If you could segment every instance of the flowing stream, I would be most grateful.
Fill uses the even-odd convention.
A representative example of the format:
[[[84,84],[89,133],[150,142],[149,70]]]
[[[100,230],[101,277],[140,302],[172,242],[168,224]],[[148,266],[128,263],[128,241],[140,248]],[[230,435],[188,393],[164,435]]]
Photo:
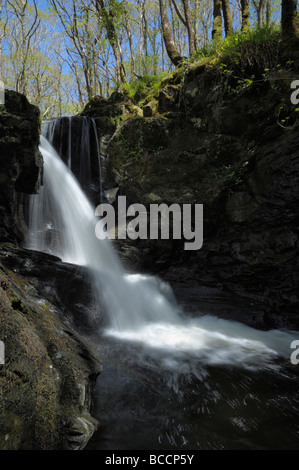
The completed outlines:
[[[88,338],[97,346],[105,367],[98,380],[96,414],[102,424],[86,448],[93,449],[197,449],[298,448],[299,422],[298,371],[290,362],[291,342],[296,339],[296,332],[275,330],[260,331],[240,323],[198,313],[198,318],[188,318],[177,303],[169,285],[154,276],[127,273],[108,239],[100,240],[95,237],[95,226],[98,221],[93,207],[82,190],[80,184],[45,137],[41,137],[40,149],[44,158],[44,181],[38,194],[30,197],[30,236],[27,244],[28,248],[49,252],[60,257],[63,261],[88,266],[94,287],[105,308],[105,326]],[[70,153],[67,161],[72,160]]]

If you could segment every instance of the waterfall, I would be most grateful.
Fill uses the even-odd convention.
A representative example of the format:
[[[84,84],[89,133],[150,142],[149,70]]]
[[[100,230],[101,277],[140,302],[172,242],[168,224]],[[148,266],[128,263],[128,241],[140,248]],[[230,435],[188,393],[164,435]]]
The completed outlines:
[[[187,319],[182,316],[169,286],[154,276],[127,273],[108,239],[99,240],[95,235],[95,227],[98,222],[93,206],[86,196],[74,174],[65,164],[46,138],[42,136],[40,147],[44,160],[44,181],[38,195],[31,195],[29,225],[30,235],[27,241],[27,248],[48,252],[58,256],[64,261],[87,266],[90,270],[99,301],[104,306],[107,317],[105,334],[126,342],[133,342],[151,350],[158,350],[168,363],[177,365],[174,359],[177,355],[208,364],[231,364],[260,366],[280,357],[290,355],[290,345],[292,340],[297,338],[290,332],[276,331],[259,331],[244,325],[210,316],[194,319]],[[53,135],[53,124],[47,127],[47,135]],[[89,125],[85,119],[82,129],[89,130]],[[85,136],[80,141],[87,145]]]
[[[40,148],[44,159],[44,183],[38,195],[32,195],[30,203],[29,220],[30,236],[28,241],[30,248],[48,252],[54,255],[61,257],[64,261],[87,266],[91,268],[112,271],[120,270],[120,265],[109,244],[108,240],[103,240],[102,244],[98,244],[94,232],[96,222],[93,209],[70,170],[66,166],[46,139],[42,135]]]
[[[99,175],[100,189],[100,204],[102,201],[102,197],[103,191],[102,184],[102,180],[101,161],[100,147],[99,143],[98,134],[96,123],[94,119],[92,119],[92,124],[94,132],[96,143],[97,154],[98,160]]]
[[[86,266],[91,270],[99,296],[109,312],[110,324],[117,329],[121,329],[131,326],[141,324],[145,321],[172,321],[178,318],[170,291],[165,284],[150,276],[132,275],[126,273],[111,244],[108,239],[100,240],[95,236],[95,227],[98,221],[94,215],[95,211],[83,192],[78,182],[46,139],[42,135],[40,148],[44,159],[44,184],[39,194],[31,197],[29,222],[30,234],[27,245],[28,248],[47,252],[60,257],[63,261]]]
[[[101,162],[97,125],[95,119],[84,116],[76,116],[72,117],[65,117],[48,120],[42,123],[42,134],[54,148],[64,162],[73,173],[81,186],[84,192],[93,205],[98,205],[102,200],[102,185]]]
[[[69,117],[69,122],[68,127],[69,125],[68,132],[68,162],[67,167],[71,169],[72,159],[72,144],[71,146],[72,138],[72,117]],[[48,139],[51,144],[53,142],[49,139]]]

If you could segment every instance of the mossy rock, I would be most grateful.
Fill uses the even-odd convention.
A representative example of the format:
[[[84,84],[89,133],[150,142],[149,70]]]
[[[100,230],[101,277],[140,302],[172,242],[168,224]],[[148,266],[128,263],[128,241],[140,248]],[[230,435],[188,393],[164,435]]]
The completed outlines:
[[[116,127],[118,127],[117,124],[124,120],[138,115],[142,115],[142,112],[140,108],[134,104],[132,100],[126,95],[118,92],[115,92],[107,99],[101,96],[96,96],[89,101],[84,108],[80,115],[95,118],[103,117],[112,119]]]
[[[1,392],[0,409],[0,450],[49,450],[83,448],[96,426],[96,422],[90,415],[91,394],[97,377],[101,370],[101,363],[92,348],[81,339],[76,332],[63,325],[58,316],[57,308],[48,301],[41,303],[29,281],[16,272],[10,273],[9,269],[0,264],[0,339],[5,343],[5,364],[0,366],[0,388]],[[82,431],[75,445],[72,441],[72,423],[81,418],[90,424],[82,426]]]
[[[167,146],[169,138],[168,129],[169,126],[166,120],[162,118],[150,118],[136,117],[125,122],[116,133],[115,135],[109,144],[107,151],[109,155],[111,163],[117,168],[122,162],[131,160],[132,159],[138,163],[138,158],[146,152],[150,152]]]

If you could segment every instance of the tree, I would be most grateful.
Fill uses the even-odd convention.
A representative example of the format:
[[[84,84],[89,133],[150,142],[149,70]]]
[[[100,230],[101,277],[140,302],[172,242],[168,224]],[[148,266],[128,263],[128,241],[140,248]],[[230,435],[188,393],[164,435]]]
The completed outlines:
[[[129,7],[128,2],[127,0],[123,0],[124,13],[125,27],[126,30],[129,43],[130,53],[130,81],[132,82],[135,77],[135,55],[133,43],[133,37],[131,28],[131,24],[129,12]]]
[[[193,21],[191,8],[190,4],[190,0],[182,0],[183,5],[184,13],[181,12],[180,8],[175,0],[171,0],[176,12],[178,17],[187,30],[188,38],[189,51],[189,55],[191,55],[197,50],[198,44],[198,39],[196,31]],[[198,18],[198,0],[195,0],[195,17]],[[196,26],[196,21],[195,24]]]
[[[225,30],[225,35],[227,36],[233,33],[233,23],[231,11],[230,7],[229,0],[222,0],[223,17]]]
[[[166,0],[159,0],[160,12],[161,18],[162,32],[165,45],[167,53],[171,61],[175,66],[179,66],[182,62],[183,58],[177,49],[173,37],[170,23],[168,13],[168,5]]]
[[[3,39],[5,36],[5,25],[2,19],[3,5],[3,0],[0,0],[0,82],[1,82],[2,74],[2,43]],[[1,83],[0,84],[1,87]]]
[[[4,29],[3,32],[1,27],[0,34],[0,79],[1,81],[2,73],[2,41],[4,37]],[[3,0],[0,0],[0,24],[2,27],[2,18],[3,4]]]
[[[257,16],[258,28],[262,29],[264,22],[265,18],[265,14],[266,0],[262,0],[256,1],[258,0],[253,0],[253,4],[256,10]]]
[[[217,41],[218,40],[222,38],[222,13],[221,15],[222,7],[221,0],[213,0],[213,24],[212,35],[212,39]]]
[[[41,116],[45,118],[77,113],[82,109],[78,100],[78,94],[76,91],[76,85],[72,75],[66,73],[62,56],[64,52],[63,39],[61,33],[57,31],[57,20],[56,15],[52,12],[38,10],[39,22],[38,28],[31,39],[26,62],[26,95],[29,101],[40,108]],[[10,20],[6,27],[5,38],[2,61],[3,67],[3,78],[7,86],[16,90],[19,85],[19,79],[21,67],[20,54],[20,49],[17,48],[16,44],[20,43],[20,33],[18,19],[10,14],[10,9],[8,15]],[[26,15],[23,21],[27,24],[31,23],[34,13],[34,9],[29,5],[26,11]],[[4,17],[6,18],[6,11],[4,6]]]
[[[188,0],[183,0],[184,11],[185,15],[186,25],[188,34],[189,48],[189,54],[192,55],[196,50],[196,41],[195,34],[192,21],[190,5],[190,1]]]
[[[249,29],[250,23],[249,24],[250,15],[249,4],[249,0],[241,0],[241,31],[244,32]]]
[[[289,40],[290,39],[299,38],[299,23],[297,9],[297,0],[282,0],[281,18],[282,34],[283,39]]]
[[[122,83],[127,83],[124,61],[116,26],[119,18],[123,12],[122,6],[113,0],[109,0],[108,6],[105,5],[104,0],[92,0],[95,7],[98,21],[103,22],[103,24],[106,29],[108,39],[113,51],[115,61],[116,79],[116,83],[119,90],[122,86]]]
[[[33,0],[33,14],[28,14],[30,7],[28,0],[15,0],[13,1],[7,0],[7,3],[10,8],[10,23],[12,32],[11,36],[14,40],[14,44],[16,59],[15,63],[18,70],[15,87],[17,91],[26,95],[27,94],[28,76],[27,77],[28,60],[31,43],[40,25],[40,19],[38,13],[36,0]]]
[[[64,30],[65,42],[67,58],[65,59],[71,69],[76,77],[80,100],[84,105],[84,100],[80,82],[80,68],[83,74],[88,101],[96,94],[97,88],[97,69],[94,65],[98,61],[97,45],[97,41],[94,30],[94,19],[91,15],[90,7],[88,4],[72,0],[65,1],[57,0],[48,0],[58,17]],[[66,42],[68,37],[70,43]]]
[[[210,31],[213,27],[213,0],[201,0],[198,6],[198,10],[196,10],[196,17],[199,21],[199,25],[198,30],[201,30],[201,35],[200,33],[198,44],[204,46],[208,44],[210,40]]]

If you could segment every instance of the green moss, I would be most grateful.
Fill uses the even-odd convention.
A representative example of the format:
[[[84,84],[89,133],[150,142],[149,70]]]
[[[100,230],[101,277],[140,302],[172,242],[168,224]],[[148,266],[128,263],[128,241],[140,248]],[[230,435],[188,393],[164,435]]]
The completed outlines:
[[[7,114],[7,112],[6,108],[4,104],[0,104],[0,116]]]
[[[166,86],[170,83],[180,83],[183,72],[183,68],[181,67],[174,72],[168,73],[168,72],[158,75],[145,75],[136,79],[132,83],[128,84],[123,84],[123,88],[126,94],[131,98],[134,103],[139,105],[143,105],[149,102],[158,96],[160,89]]]
[[[281,31],[279,26],[274,24],[269,27],[266,26],[260,29],[257,28],[244,31],[245,32],[238,31],[226,38],[215,40],[195,53],[190,59],[186,59],[182,65],[173,72],[156,75],[145,75],[138,78],[129,84],[123,84],[124,91],[132,101],[142,107],[154,100],[159,98],[159,93],[163,90],[167,93],[167,87],[175,87],[179,88],[182,85],[185,74],[195,70],[200,67],[207,66],[215,67],[221,74],[230,75],[234,78],[233,84],[228,84],[232,90],[239,89],[250,86],[253,81],[262,79],[266,69],[269,70],[277,66],[278,51],[281,43]]]

